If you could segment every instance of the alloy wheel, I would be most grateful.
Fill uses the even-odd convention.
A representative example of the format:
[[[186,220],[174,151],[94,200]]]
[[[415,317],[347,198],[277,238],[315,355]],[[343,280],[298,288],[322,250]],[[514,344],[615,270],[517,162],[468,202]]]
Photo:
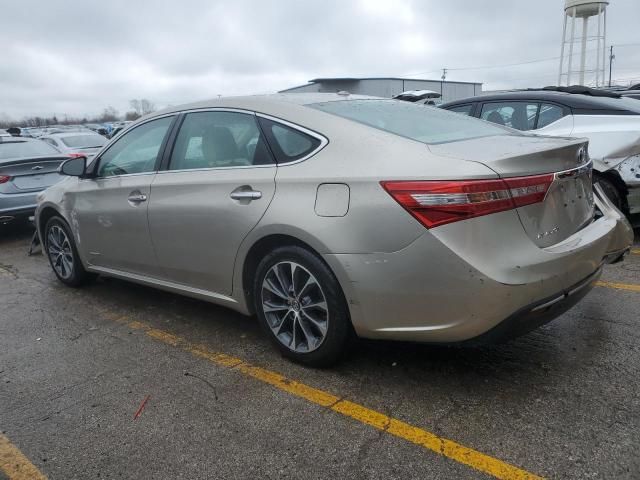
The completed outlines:
[[[313,351],[320,347],[326,336],[329,319],[329,313],[325,295],[319,283],[312,273],[299,264],[291,261],[285,261],[273,265],[268,271],[263,280],[261,297],[263,311],[269,327],[278,340],[285,346],[296,353],[305,353]]]
[[[47,237],[47,250],[52,265],[57,274],[62,278],[66,280],[70,278],[73,273],[74,261],[72,249],[70,241],[65,231],[59,225],[54,225],[48,230]]]

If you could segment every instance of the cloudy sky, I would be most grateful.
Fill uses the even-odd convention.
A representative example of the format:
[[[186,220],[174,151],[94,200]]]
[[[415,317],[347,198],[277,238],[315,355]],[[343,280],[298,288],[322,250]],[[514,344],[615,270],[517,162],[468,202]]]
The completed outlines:
[[[28,115],[95,115],[111,104],[123,115],[131,98],[148,98],[160,107],[214,96],[272,92],[303,83],[312,78],[323,76],[395,76],[439,78],[443,67],[450,69],[447,79],[484,82],[484,89],[538,86],[556,83],[564,0],[393,0],[255,0],[193,0],[171,1],[113,0],[98,2],[68,0],[46,1],[23,0],[3,3],[0,13],[0,118],[20,119]],[[608,43],[616,44],[613,79],[640,81],[640,0],[612,0],[608,12]],[[545,61],[516,65],[537,60]]]

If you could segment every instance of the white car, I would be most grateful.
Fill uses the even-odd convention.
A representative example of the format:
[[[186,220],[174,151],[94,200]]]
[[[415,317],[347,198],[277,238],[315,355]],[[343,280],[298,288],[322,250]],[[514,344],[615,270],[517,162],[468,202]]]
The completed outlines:
[[[414,103],[421,103],[427,105],[436,105],[441,103],[441,93],[429,90],[408,90],[401,93],[392,97],[393,99],[398,100],[408,101]]]
[[[614,92],[607,92],[581,87],[555,87],[551,89],[526,90],[479,96],[446,103],[440,107],[448,110],[481,118],[488,121],[524,131],[531,131],[537,134],[589,139],[589,155],[593,162],[594,181],[599,183],[615,205],[626,214],[640,213],[640,101],[632,98],[626,98]]]
[[[82,155],[91,158],[109,141],[104,137],[88,129],[83,130],[71,131],[60,133],[54,133],[38,137],[42,140],[57,148],[60,151],[72,155]]]

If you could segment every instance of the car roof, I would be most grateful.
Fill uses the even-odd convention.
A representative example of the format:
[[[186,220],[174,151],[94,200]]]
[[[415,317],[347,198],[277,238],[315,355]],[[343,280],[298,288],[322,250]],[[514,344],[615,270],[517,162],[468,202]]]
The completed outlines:
[[[626,111],[635,114],[640,114],[640,103],[636,106],[629,103],[629,100],[636,101],[632,99],[603,97],[555,91],[541,90],[518,90],[470,97],[442,104],[441,108],[469,103],[478,102],[501,101],[547,101],[557,103],[573,109],[596,110]]]
[[[283,93],[256,95],[223,97],[186,104],[173,106],[153,113],[142,118],[150,118],[165,114],[189,110],[209,108],[245,108],[257,111],[274,109],[274,107],[288,105],[296,105],[303,106],[311,104],[335,101],[341,101],[371,99],[382,99],[379,97],[375,97],[360,95],[354,95],[347,92],[342,93]]]

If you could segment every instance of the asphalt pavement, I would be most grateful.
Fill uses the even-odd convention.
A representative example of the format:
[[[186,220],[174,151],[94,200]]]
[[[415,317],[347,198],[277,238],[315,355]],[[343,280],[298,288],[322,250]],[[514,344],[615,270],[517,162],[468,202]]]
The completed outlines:
[[[473,349],[449,348],[389,342],[357,341],[345,361],[332,369],[314,370],[290,363],[273,349],[254,320],[214,305],[117,280],[102,279],[83,289],[69,289],[58,282],[43,255],[27,256],[31,232],[27,226],[0,228],[0,432],[10,447],[0,447],[0,460],[18,450],[37,470],[50,479],[120,478],[145,479],[238,479],[242,478],[295,479],[487,479],[503,465],[519,468],[502,474],[504,478],[639,479],[640,471],[640,247],[622,263],[605,267],[602,281],[582,302],[547,326],[504,345]],[[442,442],[442,449],[429,447],[431,437]]]

